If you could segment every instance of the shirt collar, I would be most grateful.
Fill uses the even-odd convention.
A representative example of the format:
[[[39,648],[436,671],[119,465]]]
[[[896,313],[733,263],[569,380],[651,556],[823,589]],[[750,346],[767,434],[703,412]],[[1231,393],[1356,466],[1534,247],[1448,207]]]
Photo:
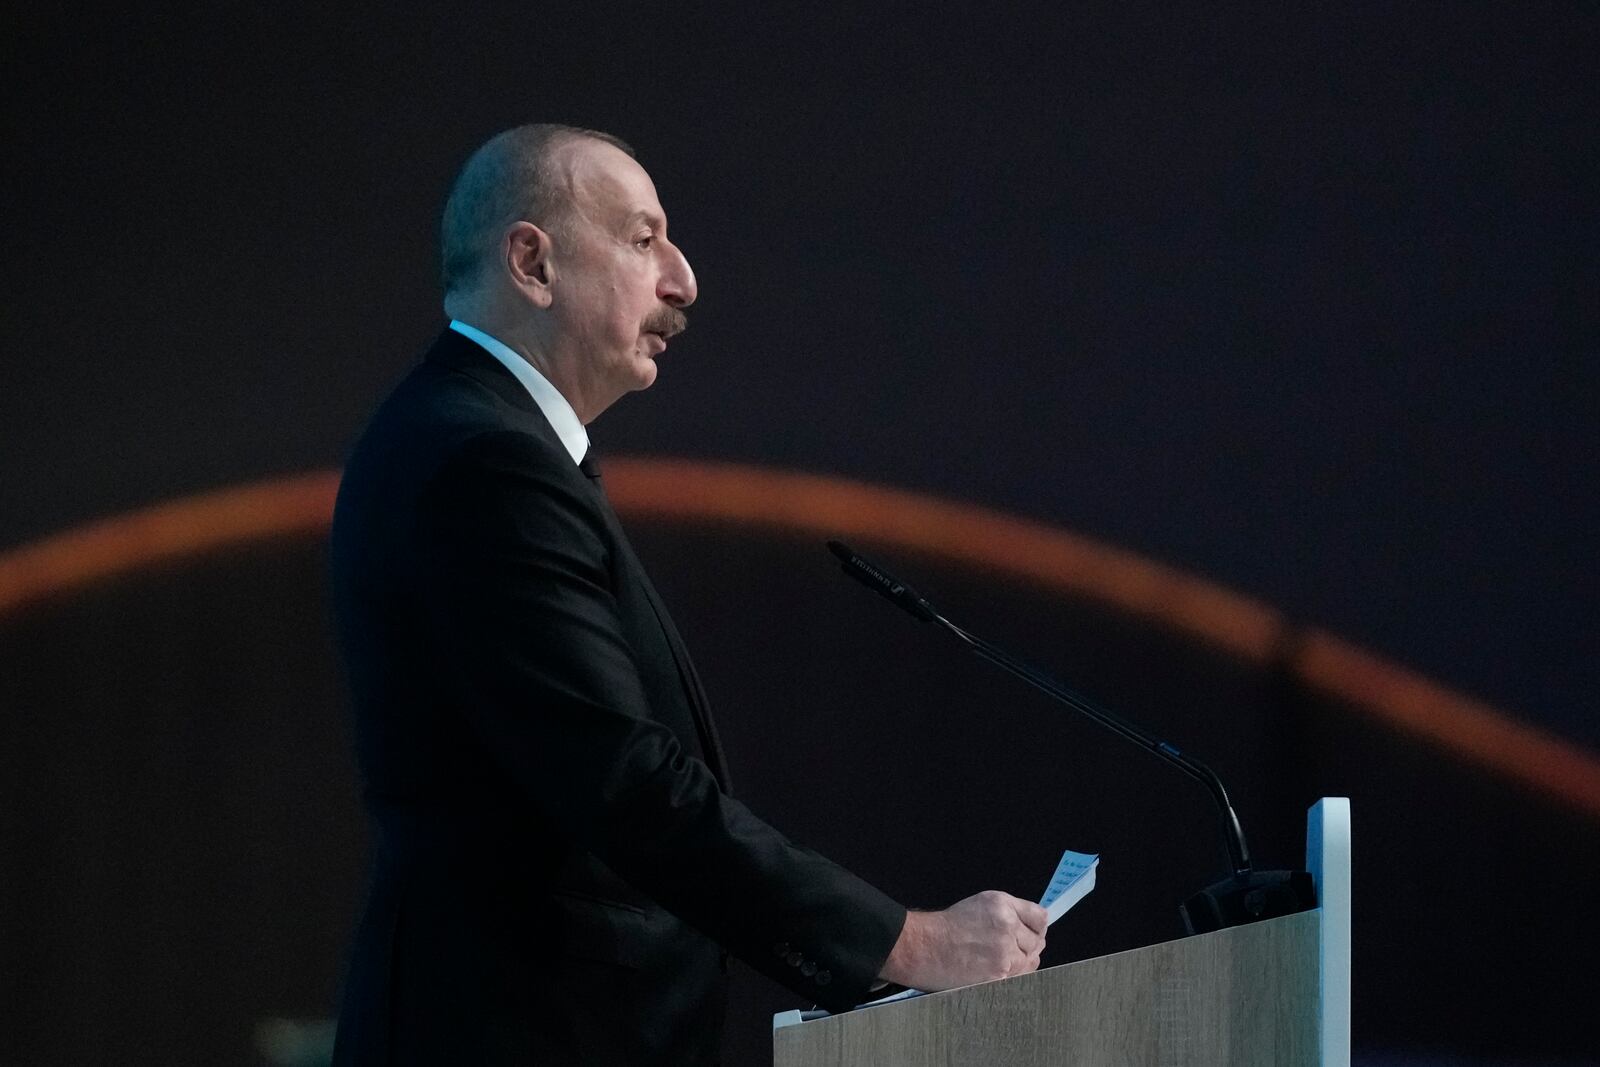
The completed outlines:
[[[477,343],[500,362],[525,388],[553,428],[575,464],[581,462],[590,445],[586,430],[570,404],[555,387],[523,357],[501,341],[474,327],[458,320],[452,320],[449,328]]]

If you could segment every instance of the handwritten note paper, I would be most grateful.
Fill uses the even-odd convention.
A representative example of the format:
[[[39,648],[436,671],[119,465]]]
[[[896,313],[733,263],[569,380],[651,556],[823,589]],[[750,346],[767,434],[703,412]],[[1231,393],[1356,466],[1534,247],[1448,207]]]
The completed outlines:
[[[1039,903],[1046,908],[1049,923],[1053,924],[1057,920],[1093,889],[1099,860],[1099,855],[1079,853],[1068,850],[1063,855]]]

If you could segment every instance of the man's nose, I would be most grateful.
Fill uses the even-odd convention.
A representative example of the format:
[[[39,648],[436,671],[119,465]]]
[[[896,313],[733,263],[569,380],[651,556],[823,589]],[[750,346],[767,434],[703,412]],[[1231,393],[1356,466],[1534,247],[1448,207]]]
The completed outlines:
[[[697,296],[697,282],[693,271],[682,252],[675,246],[670,246],[670,254],[663,268],[658,284],[658,298],[680,309],[693,303]]]

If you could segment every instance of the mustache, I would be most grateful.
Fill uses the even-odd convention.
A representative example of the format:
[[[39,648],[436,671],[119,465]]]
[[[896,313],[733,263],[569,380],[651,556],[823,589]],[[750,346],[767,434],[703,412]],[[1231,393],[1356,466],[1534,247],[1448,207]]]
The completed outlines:
[[[643,332],[657,332],[667,339],[687,330],[688,323],[687,316],[679,309],[668,306],[648,317],[644,324]]]

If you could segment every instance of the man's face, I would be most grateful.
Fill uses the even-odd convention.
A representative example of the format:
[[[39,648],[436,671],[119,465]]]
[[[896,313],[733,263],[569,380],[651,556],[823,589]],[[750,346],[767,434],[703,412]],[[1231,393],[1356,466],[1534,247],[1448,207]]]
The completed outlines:
[[[697,296],[696,278],[681,251],[667,240],[667,222],[651,179],[641,166],[621,150],[598,140],[580,139],[563,148],[559,164],[570,200],[570,214],[553,234],[551,311],[558,326],[558,343],[566,355],[589,407],[597,412],[627,392],[649,387],[657,376],[654,357],[666,349],[666,339],[687,327],[681,308],[691,304]]]

